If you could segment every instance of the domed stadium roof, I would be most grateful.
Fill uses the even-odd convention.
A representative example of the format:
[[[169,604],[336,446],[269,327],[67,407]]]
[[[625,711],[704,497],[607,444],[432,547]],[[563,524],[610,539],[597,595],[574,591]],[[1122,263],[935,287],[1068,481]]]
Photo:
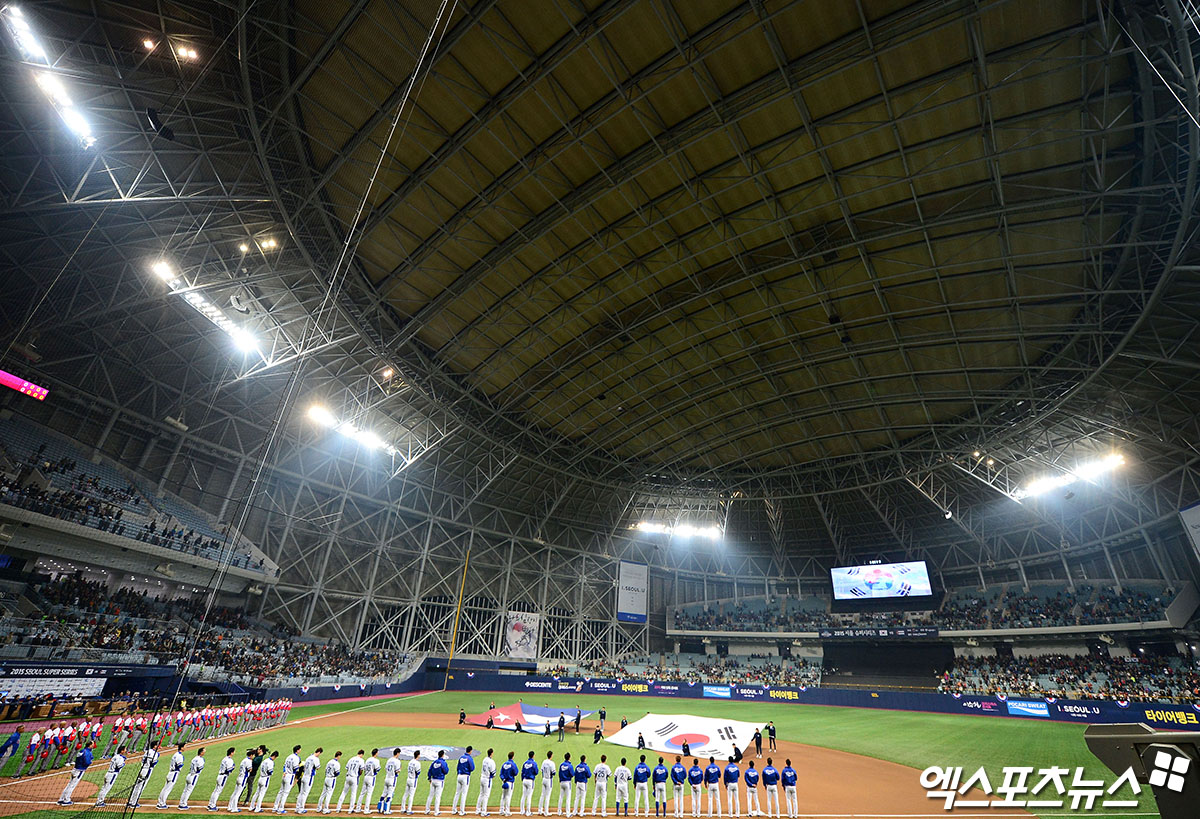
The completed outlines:
[[[0,255],[12,278],[3,309],[10,357],[82,405],[125,408],[154,425],[170,414],[219,450],[273,455],[279,469],[335,482],[337,450],[302,415],[314,401],[378,434],[400,453],[394,470],[342,480],[364,494],[398,492],[406,509],[540,538],[556,527],[607,533],[644,511],[693,509],[756,538],[820,552],[885,541],[909,549],[925,530],[986,550],[992,538],[1046,542],[1105,543],[1194,499],[1197,277],[1188,240],[1194,228],[1197,92],[1192,66],[1172,59],[1194,36],[1177,4],[882,2],[672,2],[525,0],[400,3],[380,1],[143,5],[103,0],[30,9],[98,142],[83,151],[16,60],[4,64],[3,104],[13,125],[0,166],[5,202]],[[1128,454],[1132,486],[1123,512],[1102,497],[1065,525],[1039,516],[989,527],[969,520],[1034,477],[1116,450]],[[163,257],[178,269],[180,292],[202,293],[257,335],[260,353],[244,357],[149,271]]]

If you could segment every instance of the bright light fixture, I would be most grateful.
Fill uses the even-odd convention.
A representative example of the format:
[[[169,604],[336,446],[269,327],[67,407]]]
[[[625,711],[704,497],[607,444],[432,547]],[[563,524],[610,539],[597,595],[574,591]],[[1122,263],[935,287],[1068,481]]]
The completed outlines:
[[[182,45],[177,48],[177,52],[180,57],[188,57],[188,49]]]
[[[990,467],[991,466],[993,466],[995,462],[993,458],[988,458],[986,462],[986,465]]]
[[[308,411],[308,417],[323,426],[332,428],[337,425],[337,420],[328,409],[320,405],[312,405]]]
[[[393,456],[398,454],[398,450],[373,431],[361,428],[351,422],[338,420],[331,411],[321,405],[314,405],[309,408],[308,413],[309,418],[324,427],[333,429],[339,433],[355,441],[360,445],[371,451],[382,450]]]
[[[193,49],[188,49],[187,54],[188,58],[193,60],[197,59],[197,52]]]
[[[143,47],[148,51],[152,51],[156,47],[156,43],[152,39],[147,38],[142,41]]]
[[[242,243],[237,247],[241,253],[246,253],[249,251],[249,247],[246,243]]]
[[[258,343],[256,338],[248,331],[243,328],[234,326],[228,332],[237,347],[244,352],[252,352],[258,350]]]
[[[389,367],[384,369],[381,373],[382,378],[386,379],[390,379],[394,374],[393,369]]]
[[[721,530],[715,526],[700,527],[689,524],[679,524],[671,525],[646,521],[637,523],[636,528],[640,531],[652,534],[664,534],[681,537],[700,537],[715,540],[721,539],[722,534]]]
[[[975,450],[972,454],[972,457],[977,458],[981,457],[981,453],[979,450]]]
[[[35,80],[69,129],[78,136],[85,148],[91,147],[96,141],[91,128],[85,117],[75,107],[65,86],[59,78],[50,72],[41,72],[35,75]]]
[[[177,278],[173,268],[170,263],[164,260],[159,260],[152,264],[152,271],[158,276],[165,281],[170,282]]]
[[[276,248],[278,244],[274,238],[267,238],[260,241],[260,246],[264,249],[270,250]]]
[[[20,7],[11,5],[3,8],[3,16],[5,24],[14,42],[26,61],[46,64],[49,62],[46,52],[38,40],[31,26]]]
[[[1087,462],[1078,466],[1070,472],[1059,475],[1040,478],[1034,480],[1024,488],[1016,490],[1013,494],[1017,500],[1046,493],[1075,483],[1081,480],[1092,481],[1116,469],[1126,462],[1122,454],[1114,453],[1096,461]]]

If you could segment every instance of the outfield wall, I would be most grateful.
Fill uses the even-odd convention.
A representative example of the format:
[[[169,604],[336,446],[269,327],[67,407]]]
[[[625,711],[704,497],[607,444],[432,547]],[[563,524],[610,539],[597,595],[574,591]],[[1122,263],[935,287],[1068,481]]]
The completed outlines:
[[[541,694],[586,694],[742,701],[768,701],[777,703],[833,706],[1051,720],[1084,723],[1120,723],[1143,722],[1157,727],[1200,730],[1200,704],[1186,705],[1100,701],[1041,699],[995,696],[959,696],[938,693],[855,690],[828,688],[768,688],[756,685],[704,684],[700,683],[517,676],[455,669],[449,676],[447,687],[455,690],[502,691],[521,693],[526,696]],[[441,688],[440,674],[435,687]]]

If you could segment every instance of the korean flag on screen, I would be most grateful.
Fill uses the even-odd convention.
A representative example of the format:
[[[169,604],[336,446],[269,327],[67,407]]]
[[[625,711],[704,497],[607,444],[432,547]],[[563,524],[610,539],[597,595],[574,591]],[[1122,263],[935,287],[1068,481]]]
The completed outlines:
[[[925,561],[835,568],[831,569],[834,596],[834,600],[874,599],[932,595],[932,589]]]

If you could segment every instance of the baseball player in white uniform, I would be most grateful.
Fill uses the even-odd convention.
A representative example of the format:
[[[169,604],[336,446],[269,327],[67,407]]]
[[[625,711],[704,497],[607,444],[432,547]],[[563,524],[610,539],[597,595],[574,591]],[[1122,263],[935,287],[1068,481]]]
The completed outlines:
[[[271,755],[261,762],[254,792],[249,807],[252,812],[258,813],[262,812],[262,803],[269,786],[270,780],[275,768],[275,761],[278,757],[279,751],[273,751]]]
[[[158,742],[151,739],[148,743],[146,750],[143,754],[138,776],[127,800],[127,806],[131,808],[137,808],[140,797],[153,770],[159,759]]]
[[[626,759],[622,758],[619,765],[613,773],[613,777],[615,792],[615,810],[619,815],[624,805],[624,813],[628,816],[629,786],[633,776],[632,772],[627,766]]]
[[[403,762],[400,758],[401,748],[395,748],[392,757],[388,759],[384,767],[384,780],[382,793],[377,807],[381,814],[390,814],[392,801],[403,767]]]
[[[251,749],[242,761],[239,766],[237,779],[228,804],[228,808],[229,812],[236,813],[241,811],[238,807],[238,802],[247,787],[253,771],[253,760],[255,752]]]
[[[546,756],[541,765],[541,789],[539,793],[538,808],[538,816],[551,816],[551,803],[557,766],[553,761],[553,752],[548,750]]]
[[[218,803],[221,793],[227,782],[229,776],[235,768],[237,763],[234,757],[235,749],[231,747],[227,749],[226,756],[220,761],[216,777],[216,783],[208,801],[207,809],[210,811],[216,811],[218,807]]]
[[[283,813],[286,808],[286,803],[301,768],[301,759],[299,755],[300,745],[295,745],[291,753],[284,759],[281,784],[274,803],[273,808],[276,813]]]
[[[165,809],[169,808],[167,801],[186,762],[183,752],[184,745],[180,743],[177,747],[175,753],[170,757],[165,783],[159,795],[156,808]]]
[[[318,801],[317,810],[324,814],[330,813],[330,803],[336,787],[337,778],[341,775],[342,767],[340,760],[343,751],[335,751],[334,757],[325,765],[323,788]]]
[[[372,799],[377,776],[381,769],[381,764],[378,758],[378,749],[373,749],[371,756],[364,761],[362,776],[362,782],[360,794],[360,799],[357,809],[364,814],[369,813],[373,804]],[[350,812],[356,812],[353,805]]]
[[[105,773],[103,783],[98,793],[97,798],[96,807],[104,807],[106,803],[106,797],[111,790],[119,774],[125,765],[127,760],[124,754],[125,748],[123,745],[118,747],[117,751],[112,757],[109,765]]]
[[[480,763],[480,781],[476,807],[476,813],[481,816],[486,817],[492,783],[497,771],[497,767],[493,757],[493,749],[489,748],[485,757]]]
[[[206,749],[201,747],[191,761],[188,772],[185,778],[184,786],[178,806],[179,810],[189,810],[188,800],[195,788],[205,764],[204,754]]]
[[[419,749],[413,749],[414,758],[408,762],[406,770],[405,788],[403,793],[400,812],[406,814],[412,814],[413,802],[422,771]]]
[[[606,763],[607,755],[602,755],[600,761],[592,772],[595,782],[593,794],[592,815],[606,816],[608,781],[612,774],[611,767]],[[582,802],[579,809],[582,816]],[[599,806],[599,813],[596,811]]]
[[[301,770],[297,800],[295,809],[298,814],[306,813],[306,802],[315,780],[316,775],[321,766],[320,755],[323,751],[323,747],[319,747],[305,759]]]
[[[365,761],[365,750],[360,749],[355,756],[349,759],[345,766],[345,777],[343,786],[336,809],[340,813],[348,794],[349,796],[350,811],[353,812],[356,803],[359,780]]]

